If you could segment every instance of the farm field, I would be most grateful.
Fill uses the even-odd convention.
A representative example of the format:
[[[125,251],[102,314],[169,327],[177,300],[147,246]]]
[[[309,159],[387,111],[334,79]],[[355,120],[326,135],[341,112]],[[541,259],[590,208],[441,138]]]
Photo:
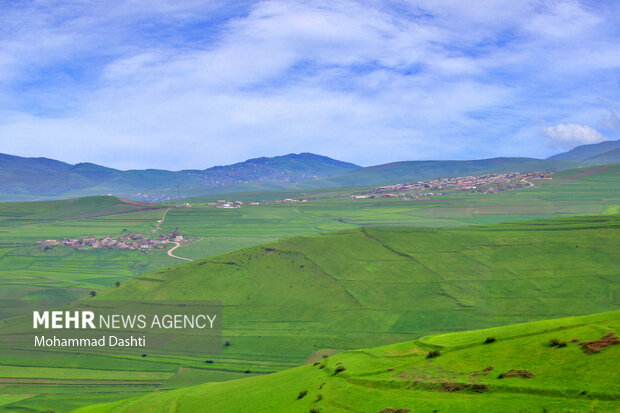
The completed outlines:
[[[69,247],[59,246],[50,251],[43,252],[36,249],[37,241],[49,239],[75,238],[93,235],[101,237],[113,234],[121,234],[134,231],[150,235],[164,211],[158,205],[127,202],[114,197],[93,197],[72,200],[29,203],[12,203],[0,204],[0,299],[16,298],[41,299],[75,299],[86,296],[90,290],[99,290],[125,280],[140,273],[170,265],[178,261],[160,250],[154,250],[149,254],[140,254],[136,251],[106,250],[94,250],[80,251]]]
[[[424,337],[420,339],[381,347],[344,352],[327,358],[320,357],[313,363],[271,375],[224,383],[210,383],[167,392],[160,392],[111,403],[79,409],[81,413],[157,411],[192,412],[248,411],[259,412],[346,412],[393,412],[403,407],[415,412],[617,412],[620,408],[620,371],[617,367],[620,345],[599,348],[600,352],[587,355],[582,343],[599,340],[609,334],[620,335],[620,311],[506,326],[481,330]],[[552,340],[566,342],[565,347],[551,346]],[[438,355],[428,358],[432,350]]]

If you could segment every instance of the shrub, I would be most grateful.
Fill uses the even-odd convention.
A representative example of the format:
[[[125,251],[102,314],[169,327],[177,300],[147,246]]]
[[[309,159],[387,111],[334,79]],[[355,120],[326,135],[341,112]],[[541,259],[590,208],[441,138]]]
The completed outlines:
[[[320,394],[318,394],[316,399],[315,402],[317,402],[321,400],[322,400],[323,396]]]
[[[92,290],[89,292],[90,297],[95,297],[96,295],[96,291]]]
[[[325,368],[325,364],[320,364],[319,367],[319,369],[321,369]]]
[[[334,372],[334,376],[335,375],[341,372],[346,370],[346,366],[345,368],[343,365],[338,365],[340,366],[337,366]]]
[[[484,344],[487,344],[492,343],[496,341],[495,337],[487,337],[485,341],[484,340]]]
[[[116,286],[114,287],[119,287],[120,286],[120,282],[118,281],[117,282],[116,281],[114,285]]]
[[[309,413],[320,413],[320,410],[317,408],[313,408],[309,410]]]
[[[511,377],[533,378],[535,376],[534,373],[526,370],[520,370],[512,369],[508,371],[499,375],[498,377],[499,379]]]
[[[224,346],[230,346],[230,344],[231,344],[229,339],[226,339],[224,343]]]
[[[205,363],[210,364],[214,363],[214,361],[212,360],[206,360]]]
[[[432,358],[437,357],[441,354],[439,350],[437,349],[430,351],[426,356],[427,360],[428,359]]]
[[[566,341],[555,338],[554,338],[550,340],[550,346],[553,347],[566,347],[567,344]]]
[[[302,391],[298,394],[297,399],[298,400],[303,398],[307,395],[308,391],[307,390],[303,390],[305,391]]]

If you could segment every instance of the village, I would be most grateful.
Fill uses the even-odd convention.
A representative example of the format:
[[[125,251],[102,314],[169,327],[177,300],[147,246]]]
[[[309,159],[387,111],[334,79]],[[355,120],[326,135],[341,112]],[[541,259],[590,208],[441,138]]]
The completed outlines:
[[[552,179],[549,172],[536,172],[524,173],[511,172],[507,173],[489,174],[478,176],[467,176],[451,178],[445,178],[412,183],[382,186],[348,196],[352,199],[381,198],[393,198],[398,197],[416,199],[445,195],[446,193],[440,191],[458,190],[469,190],[474,193],[487,194],[493,193],[530,186],[534,185],[526,179]]]
[[[45,251],[52,249],[55,246],[62,246],[71,247],[78,250],[97,249],[107,249],[136,250],[142,253],[148,253],[150,249],[154,248],[163,249],[168,244],[174,243],[174,244],[186,242],[188,238],[176,231],[161,235],[156,238],[145,237],[138,233],[130,233],[116,237],[112,235],[100,238],[93,236],[74,238],[63,238],[59,240],[53,239],[39,241],[38,249]]]

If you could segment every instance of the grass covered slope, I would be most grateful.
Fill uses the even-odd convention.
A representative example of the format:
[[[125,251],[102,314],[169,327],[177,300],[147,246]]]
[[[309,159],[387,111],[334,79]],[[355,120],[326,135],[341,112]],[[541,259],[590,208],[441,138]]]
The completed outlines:
[[[616,253],[620,239],[620,215],[609,215],[448,229],[444,228],[370,227],[340,232],[299,237],[245,249],[145,274],[99,294],[96,299],[220,299],[224,307],[224,337],[232,342],[222,353],[225,358],[272,360],[300,362],[321,348],[350,349],[392,343],[426,335],[618,309],[620,305],[620,256]]]
[[[620,411],[620,345],[598,346],[599,352],[588,354],[584,346],[611,333],[615,336],[620,334],[620,310],[615,312],[521,324],[482,330],[427,337],[417,340],[383,347],[346,352],[297,368],[270,375],[223,383],[212,383],[166,392],[160,392],[107,404],[83,408],[78,412],[231,412],[396,412],[387,407],[406,409],[400,411],[423,412],[614,412]],[[552,341],[565,342],[562,346],[552,345]]]
[[[0,204],[0,229],[64,220],[71,220],[122,214],[144,210],[161,208],[156,204],[149,204],[126,200],[111,196],[96,196],[55,201],[31,202],[13,202]]]

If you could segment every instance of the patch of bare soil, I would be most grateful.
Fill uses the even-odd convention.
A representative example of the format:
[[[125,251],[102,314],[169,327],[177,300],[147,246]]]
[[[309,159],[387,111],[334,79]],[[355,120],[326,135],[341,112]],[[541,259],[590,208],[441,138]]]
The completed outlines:
[[[508,371],[499,375],[498,378],[518,377],[527,378],[531,378],[535,377],[535,373],[526,370],[518,369],[512,369]]]
[[[604,348],[612,345],[619,344],[620,342],[612,331],[604,336],[600,339],[581,343],[581,347],[586,354],[598,353]]]

